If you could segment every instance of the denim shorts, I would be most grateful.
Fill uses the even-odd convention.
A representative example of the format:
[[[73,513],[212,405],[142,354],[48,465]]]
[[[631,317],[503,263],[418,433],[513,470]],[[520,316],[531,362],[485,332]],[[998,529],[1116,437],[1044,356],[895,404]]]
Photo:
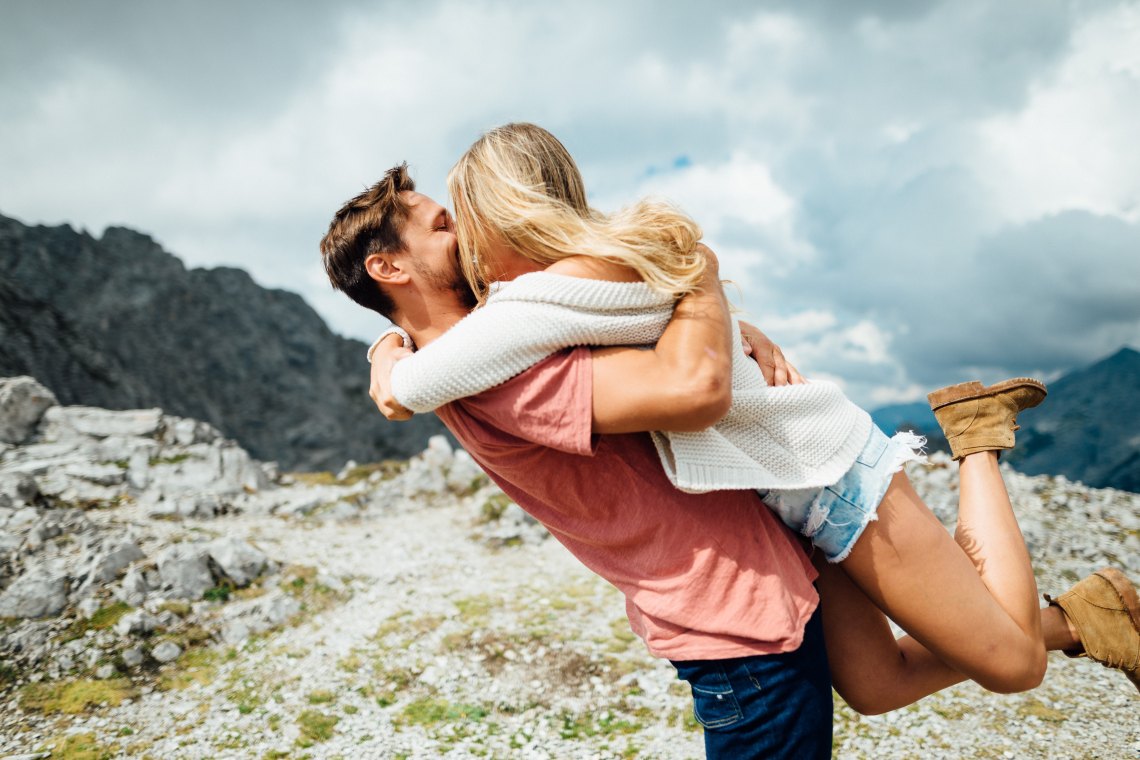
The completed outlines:
[[[853,465],[837,483],[826,487],[796,490],[773,490],[760,492],[763,501],[793,530],[809,538],[813,546],[822,551],[829,562],[839,562],[847,557],[868,523],[877,519],[877,509],[885,494],[894,475],[908,462],[926,460],[921,451],[926,439],[909,432],[900,432],[890,439],[876,426],[872,426],[868,439]]]

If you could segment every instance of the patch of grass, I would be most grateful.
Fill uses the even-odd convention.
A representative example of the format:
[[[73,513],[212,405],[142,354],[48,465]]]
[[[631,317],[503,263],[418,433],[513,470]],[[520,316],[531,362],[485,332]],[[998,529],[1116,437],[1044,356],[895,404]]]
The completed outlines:
[[[0,663],[0,690],[14,683],[19,678],[19,672],[17,668],[8,663]]]
[[[207,685],[213,681],[217,672],[218,655],[214,650],[203,648],[185,650],[177,662],[166,667],[156,686],[162,690],[180,690],[195,684]]]
[[[627,716],[615,714],[611,709],[600,714],[586,713],[579,715],[563,710],[557,718],[561,723],[560,732],[561,738],[575,740],[587,737],[623,735],[635,733],[645,728],[642,723]]]
[[[77,714],[104,703],[111,706],[118,706],[125,698],[133,698],[137,693],[129,679],[119,678],[102,680],[86,679],[29,684],[21,688],[19,701],[22,708],[47,713]]]
[[[189,602],[182,600],[172,600],[164,602],[158,607],[159,611],[168,611],[180,617],[184,617],[190,613],[192,608]]]
[[[431,726],[444,722],[450,723],[471,721],[477,723],[489,714],[487,709],[478,705],[452,703],[444,699],[432,697],[425,697],[411,702],[402,709],[396,721],[406,725],[414,725]]]
[[[296,741],[297,746],[304,748],[310,747],[316,743],[326,741],[332,737],[340,718],[314,710],[304,710],[296,721],[302,734]]]
[[[303,612],[311,614],[319,612],[329,608],[348,595],[338,592],[316,580],[318,572],[316,568],[309,566],[292,565],[286,568],[283,574],[285,578],[278,587],[301,602],[301,608]]]
[[[113,627],[123,615],[132,610],[132,608],[129,604],[119,601],[103,607],[96,611],[90,619],[84,622],[86,629],[103,630],[109,629]]]
[[[375,473],[380,473],[380,480],[390,480],[406,470],[408,466],[407,460],[383,460],[381,462],[359,465],[348,470],[340,481],[343,485],[351,485],[369,478]]]
[[[631,645],[638,641],[638,637],[634,634],[630,628],[629,621],[625,616],[614,620],[611,624],[611,631],[616,642],[611,642],[610,650],[617,651],[624,651]]]
[[[203,592],[203,600],[208,601],[227,602],[234,588],[231,583],[227,582],[223,582]]]
[[[456,600],[453,603],[459,611],[460,618],[467,624],[473,626],[481,626],[486,624],[489,620],[491,610],[495,607],[495,603],[487,595],[477,595],[472,597]]]
[[[321,704],[336,702],[336,696],[333,692],[326,690],[316,690],[307,694],[307,702],[312,705]]]
[[[1064,712],[1049,707],[1036,698],[1028,698],[1018,706],[1017,711],[1020,716],[1025,717],[1035,717],[1043,721],[1057,724],[1064,723],[1068,717]]]
[[[366,685],[358,690],[362,695],[375,698],[377,705],[381,707],[388,707],[396,702],[398,695],[406,691],[410,685],[415,682],[419,674],[411,669],[406,667],[388,668],[383,660],[376,660],[373,669],[376,685]]]
[[[510,498],[500,492],[489,495],[480,508],[480,514],[478,522],[484,524],[498,521],[513,502]]]
[[[404,629],[407,624],[407,619],[412,615],[407,609],[393,615],[381,622],[376,631],[372,636],[373,640],[382,640],[388,636]]]
[[[83,733],[63,736],[50,740],[46,745],[50,752],[53,760],[109,760],[118,754],[118,745],[106,746],[100,744],[93,733]]]

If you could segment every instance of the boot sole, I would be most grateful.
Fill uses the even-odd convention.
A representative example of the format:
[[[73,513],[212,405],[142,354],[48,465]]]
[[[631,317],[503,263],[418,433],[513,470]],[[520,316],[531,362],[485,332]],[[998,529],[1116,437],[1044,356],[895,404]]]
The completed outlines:
[[[940,389],[928,394],[928,400],[933,411],[950,404],[965,400],[976,399],[994,395],[1006,390],[1018,387],[1031,387],[1042,391],[1042,401],[1047,393],[1045,385],[1039,381],[1031,378],[1016,378],[994,384],[990,386],[983,386],[980,382],[974,381],[959,384]],[[1040,401],[1026,408],[1038,405]]]

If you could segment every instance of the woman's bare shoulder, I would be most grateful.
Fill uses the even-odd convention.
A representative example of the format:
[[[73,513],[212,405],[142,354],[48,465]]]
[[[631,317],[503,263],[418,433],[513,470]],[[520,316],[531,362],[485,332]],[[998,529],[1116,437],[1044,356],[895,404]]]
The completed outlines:
[[[643,280],[636,271],[629,267],[593,257],[582,255],[578,255],[559,260],[547,267],[546,271],[568,276],[590,279],[624,282],[637,282]]]

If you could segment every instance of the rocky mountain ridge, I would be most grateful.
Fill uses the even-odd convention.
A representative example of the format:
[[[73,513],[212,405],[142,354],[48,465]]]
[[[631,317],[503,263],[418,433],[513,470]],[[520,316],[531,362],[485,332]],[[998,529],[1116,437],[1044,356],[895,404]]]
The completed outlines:
[[[288,469],[336,469],[349,459],[405,458],[421,450],[429,437],[443,430],[435,415],[421,415],[407,423],[388,423],[375,410],[368,396],[364,343],[334,335],[298,294],[259,287],[244,271],[231,268],[189,269],[147,236],[125,228],[109,227],[99,239],[65,226],[28,226],[0,215],[0,376],[28,374],[47,384],[65,404],[84,404],[116,409],[162,407],[171,413],[204,421],[237,440],[260,460],[275,460]]]

